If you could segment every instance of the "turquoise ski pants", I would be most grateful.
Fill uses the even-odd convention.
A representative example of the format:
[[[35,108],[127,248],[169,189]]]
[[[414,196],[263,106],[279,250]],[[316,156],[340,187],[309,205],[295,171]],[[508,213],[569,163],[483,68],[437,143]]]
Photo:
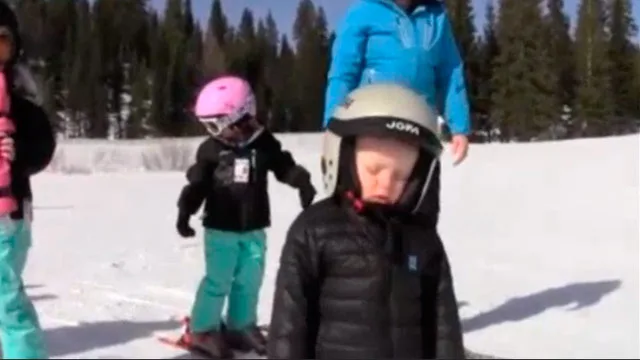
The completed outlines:
[[[44,337],[35,308],[26,293],[22,280],[22,276],[31,242],[31,234],[30,223],[22,220],[15,221],[5,217],[0,222],[0,341],[4,359],[46,359],[48,355],[45,346]]]
[[[222,308],[228,296],[227,313],[227,325],[229,329],[242,331],[257,324],[257,310],[259,293],[263,280],[266,246],[266,234],[264,230],[244,232],[230,232],[211,229],[205,229],[204,249],[205,261],[205,275],[199,285],[191,313],[191,331],[196,332],[203,332],[219,330],[222,319]]]

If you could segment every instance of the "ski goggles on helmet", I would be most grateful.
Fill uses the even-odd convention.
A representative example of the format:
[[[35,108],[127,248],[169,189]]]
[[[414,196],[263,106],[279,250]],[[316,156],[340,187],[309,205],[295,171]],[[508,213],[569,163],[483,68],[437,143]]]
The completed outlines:
[[[239,117],[234,115],[217,115],[201,117],[198,117],[198,119],[205,127],[210,134],[214,136],[221,136],[227,130],[233,130],[233,128],[237,127],[251,118],[251,114],[245,114]]]

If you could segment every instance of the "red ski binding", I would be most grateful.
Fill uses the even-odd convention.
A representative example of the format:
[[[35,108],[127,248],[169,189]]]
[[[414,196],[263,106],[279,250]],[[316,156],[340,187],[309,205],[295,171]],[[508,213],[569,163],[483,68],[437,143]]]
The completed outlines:
[[[213,359],[213,357],[205,351],[195,347],[191,346],[191,343],[188,329],[189,329],[190,318],[186,317],[181,320],[184,328],[183,334],[176,339],[171,337],[159,335],[155,337],[162,343],[188,352],[198,357],[206,359]]]
[[[176,338],[164,335],[156,335],[156,338],[162,343],[175,348],[186,351],[197,357],[207,359],[218,359],[213,357],[205,351],[191,345],[190,332],[190,317],[183,317],[181,321],[183,328],[182,334]],[[268,332],[268,325],[260,325],[259,328],[266,336]],[[224,323],[222,325],[222,331],[225,331],[226,327]]]

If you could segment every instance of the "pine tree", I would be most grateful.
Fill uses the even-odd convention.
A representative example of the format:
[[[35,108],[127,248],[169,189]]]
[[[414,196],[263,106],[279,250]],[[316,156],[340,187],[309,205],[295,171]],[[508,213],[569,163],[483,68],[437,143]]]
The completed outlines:
[[[251,9],[245,8],[242,13],[235,39],[232,46],[226,48],[227,54],[232,58],[229,67],[231,72],[245,78],[254,86],[260,77],[260,70],[259,55],[256,51],[256,22]]]
[[[273,85],[274,95],[272,106],[273,111],[269,125],[273,131],[283,131],[291,129],[294,115],[297,108],[296,103],[297,97],[294,77],[295,59],[295,55],[286,35],[283,35],[280,41],[280,47],[274,72],[276,80]]]
[[[225,48],[229,40],[230,27],[228,20],[223,11],[220,0],[214,0],[211,7],[204,38],[204,42],[202,52],[202,75],[203,79],[211,79],[227,71],[230,60],[226,53]]]
[[[630,123],[632,118],[640,117],[640,100],[634,90],[634,78],[628,74],[634,74],[635,56],[635,47],[633,42],[637,34],[637,27],[632,14],[632,2],[628,0],[609,0],[609,27],[610,31],[609,56],[611,63],[611,88],[613,100],[615,105],[614,112],[616,120],[612,130],[617,133],[629,131],[633,129]]]
[[[161,39],[159,46],[162,53],[164,63],[153,69],[157,72],[164,71],[165,75],[157,75],[158,79],[154,79],[154,87],[158,85],[156,96],[163,98],[162,111],[154,117],[156,128],[165,136],[182,136],[189,124],[188,119],[188,109],[184,98],[190,91],[184,72],[186,61],[184,55],[188,38],[185,33],[186,25],[186,14],[182,0],[168,0],[160,30]]]
[[[181,75],[183,92],[181,97],[177,99],[185,111],[182,115],[185,126],[183,133],[185,135],[199,135],[202,131],[202,127],[197,122],[193,120],[192,111],[195,102],[197,90],[201,84],[203,71],[202,73],[201,65],[203,53],[203,35],[200,26],[195,22],[192,10],[192,0],[185,0],[183,5],[185,22],[183,31],[186,41],[184,45],[183,64],[182,74]]]
[[[91,37],[92,21],[89,8],[89,3],[85,0],[79,0],[76,5],[77,8],[75,26],[75,31],[68,33],[69,41],[73,43],[73,48],[68,51],[66,55],[67,56],[65,76],[65,80],[67,87],[65,102],[65,111],[68,121],[67,125],[71,132],[70,137],[84,137],[89,135],[86,130],[89,122],[100,121],[100,119],[87,119],[85,110],[89,110],[87,106],[90,102],[90,92],[93,84],[83,81],[90,64],[85,60],[91,57],[92,46],[91,45]]]
[[[258,65],[260,70],[257,74],[254,80],[254,89],[256,97],[258,109],[258,118],[267,125],[270,121],[271,95],[271,87],[268,78],[269,70],[270,72],[268,54],[270,49],[267,37],[267,30],[264,22],[261,18],[257,23],[255,44],[252,52]]]
[[[150,12],[147,20],[145,24],[147,29],[146,34],[146,38],[145,39],[149,46],[150,60],[154,59],[156,48],[157,41],[160,33],[160,22],[158,14],[155,12]]]
[[[47,16],[45,20],[47,41],[46,52],[46,61],[49,74],[56,77],[55,79],[57,91],[61,92],[61,79],[65,65],[65,61],[70,59],[64,55],[70,52],[73,45],[71,41],[74,33],[74,24],[76,20],[76,5],[74,0],[60,0],[54,1],[46,2],[46,10]]]
[[[540,0],[502,0],[496,28],[498,43],[500,51],[496,59],[493,77],[492,112],[491,118],[497,122],[503,139],[525,141],[547,135],[561,116],[555,111],[557,107],[554,96],[556,80],[552,71],[551,60],[545,39],[541,37],[539,31],[543,26]]]
[[[117,4],[112,0],[95,0],[93,3],[92,15],[95,32],[91,35],[100,35],[94,40],[98,45],[101,56],[100,62],[101,66],[100,72],[104,75],[103,81],[109,95],[108,103],[109,121],[114,120],[108,126],[113,134],[119,132],[122,121],[121,114],[121,96],[123,92],[123,70],[118,55],[120,43],[118,25],[114,22],[114,17],[118,15]],[[103,127],[93,123],[92,129],[100,129]]]
[[[202,73],[203,79],[211,79],[226,71],[227,65],[227,58],[221,44],[217,40],[215,36],[211,30],[208,30],[205,34],[205,38],[203,46],[202,57]]]
[[[269,71],[270,60],[268,57],[270,49],[269,40],[265,23],[262,19],[255,19],[253,13],[248,9],[244,9],[237,31],[233,49],[234,59],[231,65],[232,72],[241,76],[248,80],[251,84],[256,97],[257,105],[257,118],[267,124],[270,122],[270,109],[272,101],[272,90],[267,78]]]
[[[572,106],[574,94],[574,66],[573,43],[570,32],[570,22],[567,15],[564,12],[564,0],[547,0],[547,13],[545,18],[546,30],[545,36],[553,63],[553,70],[557,83],[555,87],[555,95],[558,100],[557,102],[558,108],[553,111],[564,114],[565,109]]]
[[[316,105],[313,109],[312,113],[320,120],[324,114],[324,101],[326,86],[327,86],[326,75],[328,73],[331,59],[331,48],[332,42],[330,38],[330,33],[328,29],[328,23],[324,8],[321,6],[317,8],[317,15],[314,24],[314,30],[318,55],[316,72],[314,74],[313,82],[314,86],[312,89],[313,93],[316,97]],[[316,123],[309,129],[315,131],[320,130],[320,123],[316,121]]]
[[[84,136],[83,128],[82,105],[81,94],[87,90],[81,88],[80,78],[83,72],[81,68],[82,60],[82,50],[85,50],[77,43],[83,38],[78,33],[78,22],[82,22],[85,17],[87,1],[72,4],[68,15],[68,25],[64,27],[63,42],[63,51],[57,56],[59,63],[60,93],[60,109],[64,115],[65,127],[68,131],[66,135],[72,137]]]
[[[474,23],[474,13],[471,0],[445,0],[446,5],[453,31],[465,68],[465,78],[468,89],[472,120],[472,129],[477,129],[479,113],[478,112],[479,81],[478,76],[480,71],[479,54],[478,44],[476,42],[476,29]],[[448,136],[448,128],[445,129]],[[474,135],[471,140],[475,140]]]
[[[139,53],[147,52],[142,41],[145,37],[146,29],[145,22],[147,17],[146,0],[130,0],[125,2],[116,0],[94,0],[93,5],[93,15],[97,32],[101,36],[95,39],[100,45],[103,80],[107,88],[109,116],[110,120],[109,129],[110,134],[116,138],[121,138],[125,132],[127,118],[122,115],[129,112],[130,95],[127,88],[131,74],[131,65]]]
[[[279,40],[280,34],[275,20],[271,12],[268,12],[265,19],[266,33],[266,41],[269,47],[267,55],[271,59],[277,58],[278,52]]]
[[[574,136],[581,136],[585,135],[592,136],[604,135],[608,132],[607,127],[612,118],[614,104],[611,93],[610,69],[611,69],[608,53],[608,40],[606,30],[606,16],[603,2],[599,0],[582,0],[580,5],[575,37],[576,47],[576,77],[577,81],[576,96],[574,108],[574,126],[572,130]]]
[[[86,80],[91,86],[90,93],[90,99],[91,105],[86,114],[87,123],[88,125],[86,131],[88,137],[97,138],[106,138],[112,128],[109,120],[109,95],[103,82],[102,69],[103,69],[101,48],[97,42],[93,42],[91,46],[91,54],[89,61],[90,66],[87,73]],[[94,36],[99,36],[99,34],[94,34]]]
[[[302,0],[298,6],[293,29],[293,34],[296,45],[296,59],[294,69],[296,96],[291,131],[315,131],[321,128],[320,120],[322,117],[324,92],[326,84],[325,78],[328,65],[328,33],[325,15],[322,8],[316,9],[311,0]]]
[[[261,81],[263,85],[264,108],[263,119],[265,123],[271,127],[273,125],[275,113],[274,107],[277,106],[277,99],[276,91],[277,85],[280,80],[277,75],[278,67],[279,31],[271,12],[269,12],[264,21],[264,27],[263,32],[259,32],[260,51],[263,62],[263,71]]]
[[[42,59],[46,58],[46,44],[49,34],[46,33],[46,4],[39,0],[22,0],[17,2],[16,7],[16,15],[20,24],[22,43],[23,49],[26,56],[33,60]]]
[[[150,120],[149,122],[155,136],[165,135],[170,132],[170,128],[171,120],[166,118],[170,115],[171,108],[169,94],[171,78],[169,73],[169,69],[171,62],[171,49],[169,41],[166,35],[165,22],[161,23],[156,16],[151,19],[151,28],[155,29],[150,34],[150,41],[152,45],[151,79],[151,87]]]
[[[478,41],[479,46],[478,53],[478,73],[476,74],[477,84],[477,94],[475,100],[475,113],[473,119],[475,123],[473,127],[477,132],[475,141],[492,141],[493,125],[490,118],[492,101],[491,98],[493,92],[492,83],[494,64],[499,51],[497,40],[495,10],[492,0],[487,5],[485,12],[486,18],[482,36]]]
[[[474,13],[472,4],[470,0],[446,0],[445,2],[447,10],[454,34],[457,41],[460,53],[464,55],[472,55],[475,45],[475,35],[476,31],[474,23]]]
[[[111,135],[113,136],[113,127],[111,121],[109,106],[110,100],[108,91],[108,87],[105,83],[105,49],[103,45],[100,41],[95,41],[95,39],[103,39],[102,28],[97,22],[98,20],[94,15],[91,19],[90,30],[83,26],[84,32],[86,37],[83,37],[87,45],[83,47],[87,53],[83,58],[85,68],[82,75],[87,84],[86,93],[87,105],[84,114],[84,120],[82,127],[86,137],[93,138],[106,138]],[[87,14],[88,15],[89,4],[87,4]]]
[[[64,136],[66,134],[67,124],[69,120],[64,114],[66,108],[65,103],[67,88],[64,80],[69,79],[69,67],[68,62],[73,59],[72,53],[73,49],[71,40],[74,36],[73,29],[73,24],[76,18],[76,8],[74,0],[61,0],[57,1],[45,2],[45,13],[48,15],[45,17],[46,41],[43,48],[45,65],[44,74],[45,81],[47,85],[48,95],[47,100],[52,113],[59,114],[55,117],[58,122],[58,127]]]
[[[208,24],[208,29],[214,37],[219,46],[224,47],[229,39],[230,27],[229,22],[223,10],[220,0],[214,0],[211,7]]]
[[[131,49],[131,53],[129,57],[130,62],[134,62],[139,60],[149,64],[151,60],[152,52],[152,44],[149,39],[153,31],[155,12],[148,10],[148,0],[134,0],[137,2],[134,7],[135,11],[135,16],[132,16],[133,20],[132,28],[129,33],[130,38],[125,42]]]
[[[147,128],[148,122],[150,90],[149,81],[149,72],[143,60],[137,59],[132,65],[131,76],[129,80],[129,84],[131,95],[128,118],[125,134],[125,138],[133,139],[147,136]]]

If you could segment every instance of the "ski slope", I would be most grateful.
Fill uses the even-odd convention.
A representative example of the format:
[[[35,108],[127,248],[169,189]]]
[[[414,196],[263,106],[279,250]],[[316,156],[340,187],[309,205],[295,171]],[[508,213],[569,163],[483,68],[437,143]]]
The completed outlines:
[[[639,203],[638,198],[639,136],[548,143],[479,145],[472,147],[468,162],[453,169],[449,157],[445,157],[441,232],[451,258],[466,334],[466,345],[474,351],[512,358],[639,358]],[[69,175],[46,172],[34,178],[35,200],[34,242],[25,277],[26,288],[38,308],[53,358],[189,358],[157,342],[152,334],[176,329],[176,318],[187,312],[203,269],[199,226],[197,239],[180,239],[175,232],[176,199],[185,178],[180,172],[119,172]],[[296,191],[273,181],[270,186],[274,224],[269,230],[268,268],[260,302],[260,316],[262,323],[270,319],[272,291],[280,249],[287,227],[300,210]],[[320,188],[319,160],[320,140],[314,134],[297,137],[280,137],[299,160],[313,172],[315,184]],[[76,148],[62,144],[66,162],[105,157],[106,144],[98,157],[90,142],[84,142]]]

